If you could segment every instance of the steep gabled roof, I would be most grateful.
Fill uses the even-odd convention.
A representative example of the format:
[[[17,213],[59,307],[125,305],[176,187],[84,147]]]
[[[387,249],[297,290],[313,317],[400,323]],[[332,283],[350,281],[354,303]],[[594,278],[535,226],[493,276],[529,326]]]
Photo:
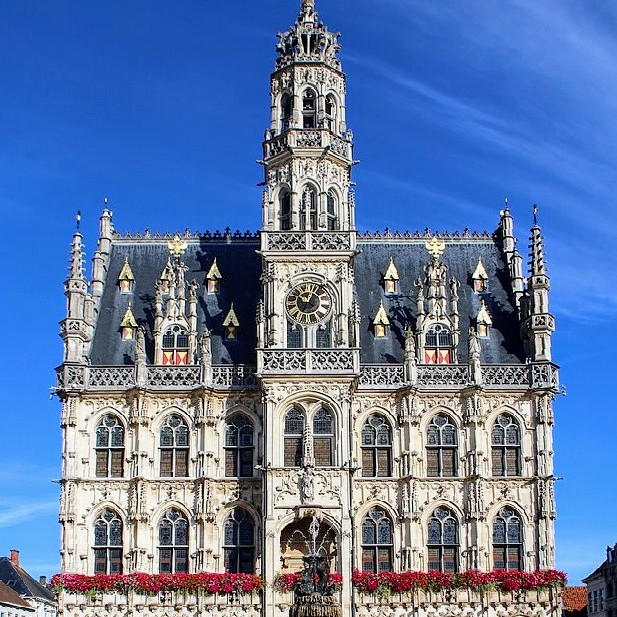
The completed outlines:
[[[15,565],[8,557],[0,557],[0,580],[22,597],[27,598],[32,598],[55,603],[56,599],[53,593],[37,581],[21,567]]]

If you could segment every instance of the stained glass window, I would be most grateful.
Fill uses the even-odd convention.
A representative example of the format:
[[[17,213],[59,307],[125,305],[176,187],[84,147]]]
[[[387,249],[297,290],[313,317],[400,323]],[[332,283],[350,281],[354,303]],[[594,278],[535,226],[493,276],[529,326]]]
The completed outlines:
[[[371,509],[362,522],[362,571],[371,572],[375,573],[392,570],[393,542],[393,529],[391,520],[383,509],[376,507]]]
[[[110,509],[105,509],[94,523],[94,570],[95,574],[113,574],[122,572],[122,562],[123,524],[118,514],[114,511]]]
[[[124,427],[116,416],[112,415],[106,415],[97,427],[96,436],[96,448],[95,446],[96,458],[95,473],[96,477],[122,477],[124,470]]]
[[[451,420],[445,414],[439,414],[432,419],[427,428],[427,476],[432,477],[451,477],[456,475],[457,471],[457,431]]]
[[[438,570],[444,572],[456,572],[458,569],[458,523],[452,512],[448,508],[440,507],[434,511],[428,522],[427,546],[428,558],[428,566],[429,570]]]
[[[160,477],[188,477],[189,448],[189,433],[188,426],[180,416],[172,414],[164,421],[160,431]]]
[[[254,568],[255,539],[254,526],[253,520],[246,510],[242,508],[235,508],[228,517],[225,523],[223,533],[224,566],[227,572],[240,573],[252,573]]]
[[[228,477],[249,477],[253,476],[254,441],[254,428],[252,423],[243,413],[235,416],[227,423],[225,437],[225,475]]]
[[[188,572],[188,521],[184,514],[174,507],[166,512],[165,516],[161,520],[159,524],[159,572],[165,573]]]
[[[391,429],[389,424],[382,416],[374,414],[370,416],[364,424],[361,435],[362,463],[362,477],[388,477],[392,475],[391,463],[392,457]]]

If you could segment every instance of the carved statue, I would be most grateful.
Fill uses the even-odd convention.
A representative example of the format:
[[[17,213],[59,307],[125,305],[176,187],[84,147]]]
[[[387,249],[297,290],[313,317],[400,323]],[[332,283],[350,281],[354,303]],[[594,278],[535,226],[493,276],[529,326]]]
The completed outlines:
[[[145,345],[145,331],[143,326],[139,326],[136,333],[135,352],[136,382],[138,386],[145,386],[147,381],[147,370],[146,366],[147,362],[147,357]]]
[[[468,341],[468,359],[470,370],[470,381],[475,384],[480,384],[482,380],[480,359],[481,355],[481,350],[479,341],[475,329],[470,326]]]
[[[206,326],[200,338],[200,359],[202,374],[202,380],[206,383],[210,383],[212,379],[212,362],[211,339],[211,333]]]
[[[314,499],[314,479],[315,481],[314,470],[312,465],[306,465],[302,474],[300,482],[301,494],[302,501],[305,503],[310,502]]]
[[[306,567],[302,570],[301,579],[297,587],[297,593],[300,595],[309,595],[313,594],[324,595],[332,595],[333,590],[328,588],[329,570],[329,557],[319,554],[302,557]]]

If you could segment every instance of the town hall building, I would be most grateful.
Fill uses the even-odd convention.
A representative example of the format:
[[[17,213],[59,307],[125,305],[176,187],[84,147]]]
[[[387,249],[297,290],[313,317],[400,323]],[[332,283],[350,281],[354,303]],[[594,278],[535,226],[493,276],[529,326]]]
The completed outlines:
[[[57,372],[63,435],[60,523],[62,572],[82,574],[212,572],[257,573],[271,584],[280,574],[300,572],[313,533],[333,571],[342,574],[341,607],[344,617],[378,614],[403,616],[436,614],[487,615],[558,615],[559,594],[486,602],[472,594],[417,602],[361,594],[352,587],[352,572],[543,570],[554,568],[553,401],[559,378],[550,354],[554,320],[549,309],[549,286],[540,227],[534,219],[529,236],[529,255],[519,253],[511,210],[497,212],[495,233],[358,233],[352,178],[354,137],[346,119],[346,76],[340,63],[338,37],[320,21],[313,0],[303,0],[296,23],[280,36],[270,86],[271,121],[263,141],[264,180],[259,233],[127,234],[116,231],[110,210],[103,210],[91,275],[86,279],[81,231],[74,232],[66,291],[68,313],[60,325],[65,357]],[[60,594],[61,615],[288,615],[293,595],[270,585],[247,600],[154,596],[139,602],[129,594],[98,603],[76,592]]]

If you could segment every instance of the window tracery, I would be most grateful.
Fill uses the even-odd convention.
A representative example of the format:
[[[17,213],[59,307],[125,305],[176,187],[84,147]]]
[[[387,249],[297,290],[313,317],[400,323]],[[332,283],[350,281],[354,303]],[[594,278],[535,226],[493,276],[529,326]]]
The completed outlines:
[[[521,442],[520,427],[518,423],[510,414],[504,413],[497,417],[493,426],[491,434],[492,470],[492,476],[521,476]]]
[[[327,467],[333,465],[334,429],[332,413],[326,407],[321,407],[314,415],[313,420],[313,453],[316,467]]]
[[[428,522],[427,546],[428,556],[428,570],[438,570],[442,572],[456,572],[458,569],[458,522],[451,510],[444,507],[439,507],[434,512]]]
[[[338,229],[337,202],[337,198],[335,193],[333,189],[329,189],[326,196],[326,209],[327,225],[327,229],[331,231]]]
[[[253,519],[245,509],[238,507],[231,512],[224,525],[223,536],[224,568],[226,572],[239,573],[253,573],[254,567],[255,545],[255,532]]]
[[[381,508],[374,506],[364,518],[362,522],[362,571],[377,573],[392,570],[393,562],[393,527],[390,519],[386,512]]]
[[[453,341],[450,329],[441,324],[435,324],[426,331],[425,338],[425,364],[450,364],[453,360]]]
[[[361,444],[362,458],[362,477],[388,477],[392,475],[392,434],[390,425],[381,415],[373,414],[366,421],[362,429],[362,440]]]
[[[280,229],[283,231],[291,230],[292,226],[291,207],[291,193],[287,190],[283,190],[279,196],[280,216]]]
[[[427,428],[426,443],[427,477],[451,477],[456,475],[457,471],[457,429],[448,416],[444,414],[437,414],[430,422]]]
[[[189,335],[187,330],[179,325],[173,325],[166,330],[162,338],[162,365],[187,365],[189,357]]]
[[[304,93],[302,99],[302,105],[303,127],[305,129],[311,129],[316,128],[316,107],[317,99],[315,91],[311,88],[307,88]]]
[[[94,574],[116,574],[122,572],[123,523],[118,514],[113,509],[105,509],[94,523],[94,540],[93,544],[94,556]]]
[[[225,439],[225,477],[253,477],[254,455],[254,428],[253,424],[247,416],[243,414],[238,414],[229,420],[226,426]]]
[[[96,444],[95,451],[96,455],[95,472],[96,477],[123,477],[124,473],[124,427],[120,421],[116,416],[109,414],[104,417],[99,424],[96,430]]]
[[[305,230],[313,230],[317,229],[317,197],[316,190],[311,186],[307,186],[302,190],[300,209],[300,229]]]
[[[184,420],[175,413],[166,418],[160,431],[160,477],[188,477],[189,447],[189,432],[188,427]]]
[[[159,573],[169,573],[188,572],[188,521],[184,514],[175,508],[171,508],[164,516],[160,522],[158,531],[159,569]]]
[[[503,507],[493,521],[493,566],[495,569],[516,570],[523,570],[523,564],[522,557],[523,551],[522,522],[517,513],[511,507]]]
[[[303,412],[297,408],[294,407],[287,411],[284,421],[284,467],[300,467],[302,463],[304,424],[305,420]]]

